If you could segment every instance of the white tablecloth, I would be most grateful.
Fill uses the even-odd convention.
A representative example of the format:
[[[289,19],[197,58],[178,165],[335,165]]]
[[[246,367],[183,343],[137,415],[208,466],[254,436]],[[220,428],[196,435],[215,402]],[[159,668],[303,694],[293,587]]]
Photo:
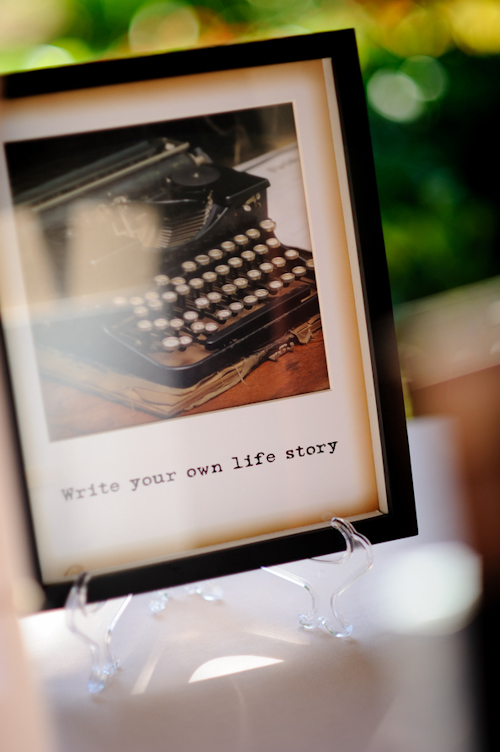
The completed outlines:
[[[163,613],[154,616],[149,609],[150,595],[135,596],[116,628],[112,649],[121,660],[121,668],[99,695],[88,694],[89,655],[85,646],[66,629],[62,610],[25,618],[22,625],[54,727],[60,752],[154,752],[162,750],[218,752],[303,752],[308,749],[354,752],[468,752],[477,746],[470,651],[466,631],[443,635],[396,634],[383,624],[387,606],[384,583],[404,553],[431,542],[467,539],[453,450],[452,425],[446,420],[419,419],[410,423],[409,430],[420,531],[419,537],[375,546],[375,567],[343,595],[342,610],[355,627],[351,637],[339,639],[318,630],[308,632],[298,625],[297,615],[310,607],[306,591],[261,570],[220,579],[224,598],[212,603],[175,587]],[[198,676],[227,671],[233,672],[194,682]],[[340,568],[332,568],[332,581],[338,582]]]

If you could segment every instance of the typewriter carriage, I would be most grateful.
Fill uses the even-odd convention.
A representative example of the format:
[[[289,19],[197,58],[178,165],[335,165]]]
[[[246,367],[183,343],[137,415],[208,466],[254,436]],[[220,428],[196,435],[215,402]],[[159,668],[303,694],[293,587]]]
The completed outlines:
[[[63,178],[57,178],[19,195],[16,201],[16,206],[29,208],[38,215],[43,234],[57,267],[64,266],[70,250],[68,246],[74,231],[73,217],[91,212],[91,223],[97,219],[94,211],[97,206],[102,225],[108,224],[107,234],[138,242],[139,247],[165,254],[158,268],[177,264],[206,245],[217,241],[221,234],[234,235],[242,229],[247,229],[267,216],[266,188],[270,185],[268,180],[213,163],[199,147],[189,151],[189,145],[164,138],[147,141],[119,152],[84,168],[73,170]],[[114,253],[118,249],[113,242]]]

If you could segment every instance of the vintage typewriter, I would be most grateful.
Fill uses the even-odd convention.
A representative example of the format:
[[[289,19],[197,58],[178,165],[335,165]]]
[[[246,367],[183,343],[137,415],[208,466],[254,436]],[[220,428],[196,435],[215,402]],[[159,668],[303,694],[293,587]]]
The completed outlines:
[[[287,332],[319,313],[312,253],[280,244],[274,223],[267,215],[266,192],[269,180],[213,162],[202,150],[165,138],[156,138],[133,146],[25,192],[15,203],[36,212],[54,263],[63,264],[68,251],[68,237],[74,235],[70,208],[76,202],[98,208],[102,217],[108,211],[112,217],[106,230],[113,236],[113,242],[153,258],[151,282],[122,290],[112,290],[105,300],[76,315],[61,315],[43,318],[33,326],[36,344],[54,349],[86,362],[103,365],[116,371],[174,387],[188,387],[272,342],[278,342]]]

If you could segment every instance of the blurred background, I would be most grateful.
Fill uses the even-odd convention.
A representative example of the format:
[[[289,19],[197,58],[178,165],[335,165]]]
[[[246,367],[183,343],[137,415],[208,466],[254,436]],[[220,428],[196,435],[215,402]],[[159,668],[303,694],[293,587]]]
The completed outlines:
[[[367,100],[408,417],[441,414],[453,415],[472,544],[483,555],[485,590],[483,631],[493,630],[500,600],[500,247],[499,195],[500,141],[497,135],[500,111],[500,0],[186,0],[21,0],[0,0],[0,73],[168,51],[355,27]],[[488,653],[487,664],[498,665],[498,654]],[[496,638],[486,643],[490,652]]]

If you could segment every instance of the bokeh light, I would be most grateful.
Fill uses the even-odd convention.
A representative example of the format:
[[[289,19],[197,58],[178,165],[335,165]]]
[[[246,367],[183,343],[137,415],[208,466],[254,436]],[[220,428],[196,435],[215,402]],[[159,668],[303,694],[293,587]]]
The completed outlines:
[[[5,50],[36,45],[52,38],[61,31],[71,18],[71,4],[61,0],[10,0],[0,0],[0,49]]]
[[[451,32],[448,18],[438,3],[425,8],[415,3],[407,2],[390,2],[381,4],[382,9],[378,17],[378,35],[380,43],[388,50],[402,58],[418,55],[425,55],[437,57],[443,54],[452,44]]]
[[[130,50],[134,53],[176,49],[196,46],[200,33],[200,25],[195,9],[189,3],[172,0],[168,2],[148,3],[142,6],[131,19],[128,38],[129,36]]]
[[[403,633],[435,635],[456,632],[470,621],[478,605],[482,590],[480,557],[469,547],[462,543],[447,542],[428,544],[400,553],[394,561],[390,571],[386,571],[380,583],[380,595],[381,609],[377,616],[379,622],[386,630]]]
[[[28,69],[43,68],[66,65],[74,63],[75,59],[68,50],[58,46],[52,45],[40,45],[30,50],[25,60],[24,67]]]
[[[423,110],[421,91],[416,83],[408,76],[400,72],[382,69],[376,72],[368,82],[367,91],[369,102],[376,111],[387,119],[397,122],[411,122],[420,116]]]
[[[418,86],[420,98],[426,101],[432,101],[440,98],[445,92],[448,82],[448,76],[442,64],[437,60],[429,56],[415,56],[408,59],[401,65],[400,70],[405,75],[410,77]]]
[[[459,0],[449,4],[449,11],[454,41],[462,49],[473,54],[479,54],[484,55],[500,53],[500,5],[497,0]]]

